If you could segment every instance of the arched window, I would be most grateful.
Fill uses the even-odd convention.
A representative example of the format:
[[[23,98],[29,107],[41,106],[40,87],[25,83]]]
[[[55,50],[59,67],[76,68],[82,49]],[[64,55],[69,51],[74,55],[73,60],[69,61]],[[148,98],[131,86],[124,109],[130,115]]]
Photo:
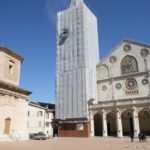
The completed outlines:
[[[45,113],[46,117],[47,120],[49,117],[49,113]]]
[[[97,69],[97,78],[100,79],[104,79],[109,77],[108,67],[105,65],[100,65],[102,66],[98,66]]]
[[[138,72],[138,68],[137,61],[133,56],[128,56],[130,55],[126,56],[122,59],[121,64],[121,73],[124,74],[128,74],[134,72]]]
[[[43,116],[43,112],[42,111],[38,111],[37,114],[38,117]]]

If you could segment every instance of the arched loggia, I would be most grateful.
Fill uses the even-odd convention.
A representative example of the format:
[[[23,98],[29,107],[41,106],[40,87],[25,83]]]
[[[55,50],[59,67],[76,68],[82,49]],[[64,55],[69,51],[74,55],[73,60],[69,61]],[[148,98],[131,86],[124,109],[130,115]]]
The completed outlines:
[[[121,116],[122,121],[123,135],[125,136],[129,136],[134,133],[133,120],[133,115],[132,110],[128,110],[124,112],[123,112]]]
[[[98,113],[94,115],[94,135],[97,136],[102,136],[102,116]]]
[[[116,119],[116,112],[114,111],[110,112],[107,114],[107,130],[108,136],[117,136],[117,132]]]
[[[140,132],[144,132],[146,135],[150,135],[150,110],[146,109],[141,110],[138,114],[139,118]]]

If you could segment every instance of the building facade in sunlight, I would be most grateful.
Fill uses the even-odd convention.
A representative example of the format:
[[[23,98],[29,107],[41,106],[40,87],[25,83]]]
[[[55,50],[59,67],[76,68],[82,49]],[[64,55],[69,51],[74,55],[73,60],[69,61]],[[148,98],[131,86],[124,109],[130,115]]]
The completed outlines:
[[[70,8],[57,13],[57,58],[56,63],[57,67],[56,74],[56,119],[58,122],[58,132],[59,136],[114,136],[121,137],[133,134],[136,138],[140,131],[150,135],[150,80],[149,74],[150,68],[150,45],[128,40],[123,41],[115,47],[109,55],[102,60],[99,61],[99,47],[98,40],[97,19],[85,4],[83,0],[71,0]]]
[[[32,102],[29,103],[28,112],[28,120],[27,124],[28,130],[30,137],[34,134],[38,133],[40,132],[45,133],[47,138],[53,137],[53,124],[52,124],[54,117],[54,105],[52,104],[47,103],[43,103],[37,102],[38,103]]]
[[[116,46],[109,55],[104,58],[101,62],[97,64],[97,88],[98,90],[97,103],[89,107],[92,119],[93,120],[91,124],[93,128],[92,130],[93,135],[106,136],[104,137],[110,136],[114,136],[121,137],[129,135],[133,133],[136,138],[140,132],[144,132],[148,135],[150,135],[150,125],[149,127],[150,121],[150,75],[149,77],[150,69],[150,45],[145,44],[129,40],[124,40]]]
[[[0,47],[0,140],[6,140],[15,138],[24,139],[28,139],[27,122],[28,99],[28,96],[32,93],[28,91],[19,87],[20,75],[20,71],[21,63],[23,62],[23,58],[14,52],[9,49],[4,47]]]

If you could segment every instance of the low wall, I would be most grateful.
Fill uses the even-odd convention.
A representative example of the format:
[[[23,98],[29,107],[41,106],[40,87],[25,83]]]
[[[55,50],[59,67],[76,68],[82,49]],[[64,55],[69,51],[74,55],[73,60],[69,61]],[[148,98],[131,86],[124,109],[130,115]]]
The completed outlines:
[[[78,124],[72,123],[68,124],[60,124],[58,130],[58,136],[61,137],[89,137],[90,135],[90,124],[88,123],[83,123],[83,129],[78,130],[77,131],[76,126]]]

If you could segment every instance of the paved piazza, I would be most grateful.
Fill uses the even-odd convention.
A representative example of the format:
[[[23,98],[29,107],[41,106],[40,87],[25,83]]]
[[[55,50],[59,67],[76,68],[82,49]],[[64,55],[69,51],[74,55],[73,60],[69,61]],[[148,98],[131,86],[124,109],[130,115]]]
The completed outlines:
[[[124,138],[120,139],[116,138],[56,138],[48,140],[44,141],[32,140],[25,141],[7,142],[0,142],[0,150],[150,150],[150,138],[148,138],[148,142],[146,143],[139,143],[137,139],[132,143],[130,142],[130,138]]]

